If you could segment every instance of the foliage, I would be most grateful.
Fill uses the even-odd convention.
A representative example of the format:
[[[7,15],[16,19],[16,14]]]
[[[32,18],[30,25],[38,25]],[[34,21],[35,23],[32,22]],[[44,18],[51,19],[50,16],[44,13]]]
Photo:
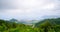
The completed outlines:
[[[8,21],[2,20],[0,20],[0,32],[60,32],[60,18],[56,18],[58,19],[46,19],[35,24],[34,28],[33,25],[28,25],[20,23],[21,24],[17,23]],[[32,27],[33,27],[33,28],[32,29]]]

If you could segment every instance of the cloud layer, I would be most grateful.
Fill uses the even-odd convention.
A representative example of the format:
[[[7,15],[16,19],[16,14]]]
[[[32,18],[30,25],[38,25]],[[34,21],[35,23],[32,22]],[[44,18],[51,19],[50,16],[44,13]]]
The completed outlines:
[[[52,18],[56,17],[60,17],[60,1],[58,0],[1,0],[1,1],[0,5],[1,3],[0,8],[0,18],[3,19],[8,19],[12,18],[21,19],[38,19],[47,18],[51,18],[52,16]]]

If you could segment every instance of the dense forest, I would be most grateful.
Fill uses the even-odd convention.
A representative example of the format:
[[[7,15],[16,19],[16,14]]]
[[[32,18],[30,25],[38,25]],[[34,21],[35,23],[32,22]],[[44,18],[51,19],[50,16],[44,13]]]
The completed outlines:
[[[31,25],[27,25],[22,23],[18,23],[9,21],[3,20],[0,19],[0,32],[60,32],[60,18],[57,18],[53,19],[47,19],[40,21],[37,23]]]

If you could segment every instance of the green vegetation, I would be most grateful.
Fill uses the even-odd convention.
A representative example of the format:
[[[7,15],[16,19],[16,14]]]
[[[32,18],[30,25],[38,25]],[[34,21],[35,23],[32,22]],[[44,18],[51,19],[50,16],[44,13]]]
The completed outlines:
[[[60,32],[60,18],[56,18],[58,19],[47,19],[40,21],[34,25],[28,25],[20,23],[11,22],[11,21],[0,20],[0,32]]]

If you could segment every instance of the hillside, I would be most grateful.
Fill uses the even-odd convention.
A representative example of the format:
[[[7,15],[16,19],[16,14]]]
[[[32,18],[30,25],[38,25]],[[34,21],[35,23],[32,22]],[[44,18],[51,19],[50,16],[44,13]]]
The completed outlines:
[[[60,25],[60,18],[55,18],[57,19],[52,18],[54,19],[47,19],[40,21],[34,25],[38,27],[39,26],[43,23],[47,22],[47,20],[50,24],[55,25]]]
[[[39,22],[33,25],[28,25],[20,23],[16,23],[15,20],[13,18],[14,21],[12,23],[12,21],[0,20],[0,32],[60,32],[60,18],[55,18],[57,19],[46,19]]]

